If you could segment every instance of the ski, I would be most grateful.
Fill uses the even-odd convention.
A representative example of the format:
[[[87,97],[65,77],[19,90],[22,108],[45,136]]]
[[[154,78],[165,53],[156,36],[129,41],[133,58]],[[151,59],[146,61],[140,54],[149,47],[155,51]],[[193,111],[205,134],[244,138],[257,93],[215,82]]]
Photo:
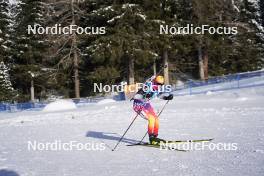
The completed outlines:
[[[156,144],[142,143],[141,144],[129,145],[126,146],[141,146],[150,147],[157,148],[163,150],[172,150],[184,152],[188,152],[188,150],[178,149],[177,148],[165,147],[159,144],[154,145]]]
[[[182,143],[191,142],[189,143],[196,142],[209,142],[213,140],[213,138],[209,138],[211,139],[205,139],[191,140],[174,140],[176,141],[165,140],[161,139],[163,143],[173,144],[174,143]],[[126,146],[132,146],[149,144],[150,143],[137,143],[133,144],[129,144]]]
[[[191,142],[189,143],[194,142],[209,142],[213,140],[213,138],[209,138],[211,139],[205,139],[191,140],[182,140],[170,141],[166,141],[165,139],[165,144],[166,142],[169,143],[180,143]]]

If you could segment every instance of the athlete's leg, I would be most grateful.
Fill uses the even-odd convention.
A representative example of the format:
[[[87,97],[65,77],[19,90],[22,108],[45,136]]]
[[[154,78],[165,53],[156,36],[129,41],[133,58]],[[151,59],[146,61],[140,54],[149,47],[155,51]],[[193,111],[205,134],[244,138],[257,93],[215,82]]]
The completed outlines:
[[[159,128],[159,121],[158,117],[155,112],[152,106],[148,102],[144,102],[141,100],[135,99],[134,101],[133,108],[135,111],[136,112],[141,114],[143,111],[143,115],[147,118],[148,122],[148,133],[150,138],[156,138],[158,136]]]
[[[151,103],[147,103],[143,106],[145,107],[142,109],[146,115],[146,116],[148,120],[148,133],[150,137],[151,135],[155,137],[159,136],[158,135],[159,129],[159,120],[153,108],[150,104]]]

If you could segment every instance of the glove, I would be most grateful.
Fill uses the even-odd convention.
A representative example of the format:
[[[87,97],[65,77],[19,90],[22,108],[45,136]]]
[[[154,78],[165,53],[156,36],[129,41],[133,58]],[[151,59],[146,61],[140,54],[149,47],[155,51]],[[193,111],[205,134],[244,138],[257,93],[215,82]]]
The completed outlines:
[[[171,94],[168,96],[166,96],[162,99],[167,100],[172,100],[173,99],[173,95]]]

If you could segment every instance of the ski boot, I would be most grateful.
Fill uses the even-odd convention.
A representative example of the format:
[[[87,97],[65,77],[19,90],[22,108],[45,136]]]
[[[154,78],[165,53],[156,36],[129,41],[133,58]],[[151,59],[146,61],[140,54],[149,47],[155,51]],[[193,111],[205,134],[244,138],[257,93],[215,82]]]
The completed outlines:
[[[150,136],[149,134],[149,141],[151,145],[159,145],[161,141],[162,142],[167,142],[164,140],[156,137],[158,136],[156,135],[151,134]]]

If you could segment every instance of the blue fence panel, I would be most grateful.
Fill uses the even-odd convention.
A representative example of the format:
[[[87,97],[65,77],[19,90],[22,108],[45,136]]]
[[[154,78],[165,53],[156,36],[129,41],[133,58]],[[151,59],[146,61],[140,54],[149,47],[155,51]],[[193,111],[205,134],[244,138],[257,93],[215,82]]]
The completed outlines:
[[[33,109],[31,110],[41,109],[45,107],[46,105],[46,103],[33,103],[29,102],[31,103],[23,103],[11,104],[5,103],[7,104],[0,104],[0,112],[13,112],[20,111],[29,110]]]
[[[246,73],[242,73],[230,75],[223,76],[221,77],[217,77],[211,78],[205,81],[189,81],[183,85],[174,88],[174,94],[177,95],[185,95],[198,94],[205,93],[209,91],[215,92],[217,91],[221,91],[233,89],[244,88],[249,87],[262,86],[264,83],[264,71],[262,70],[258,71]],[[260,82],[255,84],[255,82],[254,81],[250,82],[246,82],[242,80],[249,79],[250,78],[260,78],[261,80]],[[224,84],[222,86],[218,86],[219,82]]]
[[[7,105],[5,104],[0,104],[0,111],[6,111],[7,109]]]

